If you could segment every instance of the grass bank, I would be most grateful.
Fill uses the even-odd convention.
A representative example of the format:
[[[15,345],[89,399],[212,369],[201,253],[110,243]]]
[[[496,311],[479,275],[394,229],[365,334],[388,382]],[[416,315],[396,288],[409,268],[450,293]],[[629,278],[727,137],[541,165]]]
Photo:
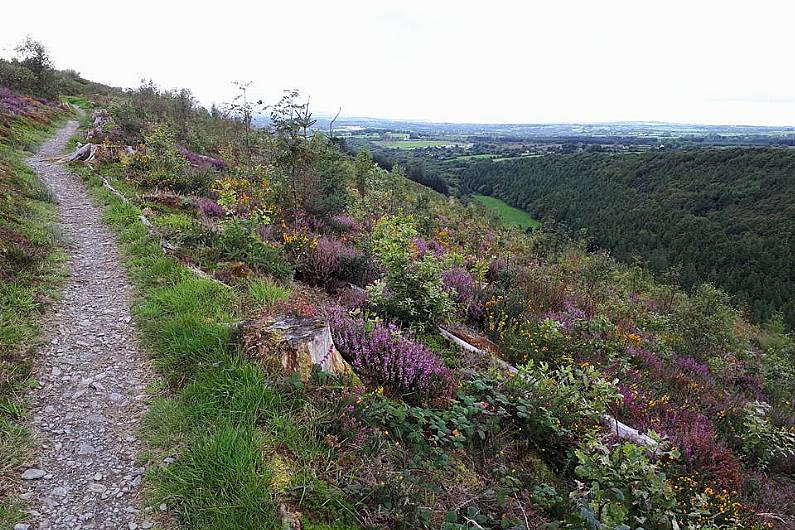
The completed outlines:
[[[40,344],[43,311],[57,297],[64,274],[63,264],[65,255],[60,245],[55,206],[51,195],[38,179],[35,173],[25,162],[25,158],[49,135],[67,119],[60,113],[53,121],[37,121],[12,118],[10,129],[14,135],[0,136],[0,528],[11,528],[18,519],[20,505],[13,497],[18,469],[33,451],[30,434],[24,423],[28,416],[24,400],[27,391],[33,383],[31,376],[35,352]]]

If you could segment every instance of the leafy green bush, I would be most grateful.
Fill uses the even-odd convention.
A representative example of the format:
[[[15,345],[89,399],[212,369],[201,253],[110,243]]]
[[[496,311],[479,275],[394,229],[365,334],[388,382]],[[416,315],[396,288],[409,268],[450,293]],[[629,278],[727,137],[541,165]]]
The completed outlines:
[[[162,125],[158,125],[150,132],[143,137],[146,149],[145,153],[134,155],[131,165],[133,169],[139,170],[136,180],[138,184],[150,187],[160,187],[178,190],[184,187],[185,179],[183,172],[187,165],[186,159],[176,150],[174,134],[168,128]]]
[[[611,404],[617,402],[619,395],[615,381],[608,381],[591,366],[564,366],[553,370],[545,363],[537,364],[530,362],[519,367],[518,373],[506,383],[504,392],[511,407],[516,408],[516,415],[522,422],[523,427],[543,452],[573,443],[594,429],[599,423]]]
[[[223,229],[213,245],[212,252],[221,260],[243,262],[255,269],[259,273],[271,275],[279,279],[286,279],[292,276],[294,270],[292,265],[286,260],[280,249],[263,241],[245,220],[234,218],[223,223]]]
[[[371,301],[383,314],[401,323],[416,329],[427,329],[435,323],[446,319],[452,312],[454,305],[449,295],[442,286],[441,273],[444,269],[443,263],[430,254],[415,259],[410,252],[410,246],[418,234],[410,218],[386,216],[379,220],[374,227],[372,239],[373,250],[386,272],[384,278],[368,286],[367,290]]]
[[[645,528],[662,529],[678,528],[675,518],[677,503],[675,493],[665,474],[656,461],[651,460],[646,449],[628,442],[611,447],[594,438],[584,447],[575,451],[578,464],[575,470],[577,477],[583,481],[577,490],[572,493],[572,497],[579,510],[571,519],[568,528],[613,529]],[[659,447],[658,457],[677,457],[676,453],[664,451]]]
[[[764,402],[755,401],[747,403],[743,412],[743,428],[740,432],[742,452],[762,469],[766,468],[769,464],[777,459],[795,456],[795,433],[783,428],[775,427],[768,415],[772,407]]]
[[[679,337],[675,344],[679,351],[701,361],[706,361],[713,357],[719,357],[728,352],[732,352],[738,349],[739,344],[734,329],[734,325],[739,319],[739,315],[735,309],[731,307],[730,297],[722,291],[709,284],[701,284],[692,295],[680,303],[672,316],[672,324]]]

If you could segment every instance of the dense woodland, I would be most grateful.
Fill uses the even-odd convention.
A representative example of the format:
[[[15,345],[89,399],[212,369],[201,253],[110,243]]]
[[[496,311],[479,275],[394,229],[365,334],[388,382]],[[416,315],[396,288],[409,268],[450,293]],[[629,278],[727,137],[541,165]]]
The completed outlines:
[[[52,100],[20,85],[0,88],[1,260],[0,329],[27,329],[28,333],[0,333],[0,522],[18,520],[14,485],[26,449],[24,393],[35,357],[35,321],[46,301],[40,289],[60,242],[42,235],[47,196],[24,165],[24,152],[65,119],[81,119],[82,131],[73,141],[94,145],[93,158],[70,165],[104,207],[138,291],[134,320],[160,379],[141,435],[147,446],[144,503],[154,508],[167,503],[169,525],[192,529],[392,529],[787,530],[795,529],[795,344],[778,318],[761,327],[748,322],[720,289],[702,283],[689,292],[659,281],[640,265],[623,263],[549,226],[528,233],[504,226],[477,204],[464,204],[404,178],[403,170],[379,168],[365,151],[351,158],[335,140],[315,130],[309,104],[293,90],[263,109],[246,86],[228,107],[202,109],[186,90],[164,90],[151,83],[126,91],[81,82],[82,92]],[[748,226],[760,241],[754,260],[787,266],[785,247],[776,245],[794,217],[786,209],[792,174],[789,155],[762,150],[664,154],[621,158],[587,155],[474,166],[466,181],[470,188],[505,197],[536,188],[510,171],[533,167],[555,193],[543,201],[563,219],[576,215],[630,234],[681,222],[703,229],[697,248],[734,237],[728,215],[714,205],[732,205],[734,226]],[[304,374],[279,364],[276,343],[263,339],[265,326],[284,315],[326,323],[347,370],[324,371],[320,362]],[[269,127],[251,127],[256,111],[270,114]],[[618,420],[648,435],[619,430]],[[714,171],[704,172],[705,157],[714,157]],[[463,349],[451,336],[477,346]],[[668,235],[675,249],[687,247]],[[676,174],[677,187],[662,173]]]
[[[461,174],[464,185],[474,192],[493,195],[540,218],[553,218],[576,230],[585,229],[598,245],[624,261],[638,257],[657,273],[672,273],[687,289],[707,281],[730,292],[740,306],[747,308],[752,319],[763,322],[780,310],[791,327],[795,322],[795,151],[780,149],[732,148],[728,149],[707,149],[614,156],[590,153],[506,161],[498,164],[486,162],[472,164]]]

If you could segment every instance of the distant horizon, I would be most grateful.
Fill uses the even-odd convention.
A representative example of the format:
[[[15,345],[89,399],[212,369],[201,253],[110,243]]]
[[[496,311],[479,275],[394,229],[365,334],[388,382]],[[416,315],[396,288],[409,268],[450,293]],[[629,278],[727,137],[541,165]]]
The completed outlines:
[[[9,23],[0,38],[0,56],[12,56],[14,47],[28,35],[45,43],[56,67],[77,70],[86,78],[116,86],[135,87],[141,79],[152,79],[163,88],[189,88],[200,103],[231,101],[238,93],[232,81],[252,82],[250,99],[277,102],[284,89],[300,89],[319,114],[333,115],[340,106],[348,116],[380,116],[387,120],[469,124],[580,124],[654,122],[688,125],[795,127],[795,69],[790,68],[791,22],[795,17],[795,3],[759,0],[752,5],[740,0],[672,0],[664,5],[622,0],[598,2],[501,2],[494,5],[454,0],[369,2],[360,0],[332,3],[313,0],[251,4],[237,0],[229,0],[222,5],[141,1],[123,14],[123,24],[105,9],[75,10],[70,3],[43,0],[38,8],[48,16],[30,17],[28,4],[12,3],[3,9]]]
[[[741,127],[775,129],[792,129],[795,133],[795,123],[788,125],[771,125],[748,123],[709,123],[670,121],[652,120],[619,120],[597,121],[553,121],[535,122],[531,121],[497,122],[453,121],[439,121],[420,118],[393,118],[373,116],[346,116],[341,114],[336,121],[349,120],[369,120],[402,123],[418,123],[436,125],[471,125],[494,126],[508,126],[512,125],[521,126],[544,125],[614,125],[623,124],[630,125],[648,124],[682,126],[727,127]],[[313,117],[331,120],[335,115],[322,112],[313,112]],[[260,116],[267,116],[265,113]]]

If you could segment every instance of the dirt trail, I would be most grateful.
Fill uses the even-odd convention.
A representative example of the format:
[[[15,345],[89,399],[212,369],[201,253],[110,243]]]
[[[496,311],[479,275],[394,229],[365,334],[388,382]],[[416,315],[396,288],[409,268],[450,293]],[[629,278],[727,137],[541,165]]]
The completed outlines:
[[[57,199],[60,225],[69,254],[69,276],[62,298],[45,317],[48,342],[38,353],[36,371],[39,387],[31,392],[32,425],[40,451],[24,470],[21,495],[29,505],[28,519],[16,525],[16,529],[73,529],[106,528],[121,529],[150,528],[149,515],[139,510],[138,494],[144,469],[135,463],[140,449],[136,434],[146,409],[146,385],[152,378],[149,365],[139,348],[130,313],[132,288],[120,261],[120,255],[113,236],[102,222],[100,209],[92,205],[82,182],[63,165],[52,162],[78,127],[74,120],[65,126],[28,161]]]

